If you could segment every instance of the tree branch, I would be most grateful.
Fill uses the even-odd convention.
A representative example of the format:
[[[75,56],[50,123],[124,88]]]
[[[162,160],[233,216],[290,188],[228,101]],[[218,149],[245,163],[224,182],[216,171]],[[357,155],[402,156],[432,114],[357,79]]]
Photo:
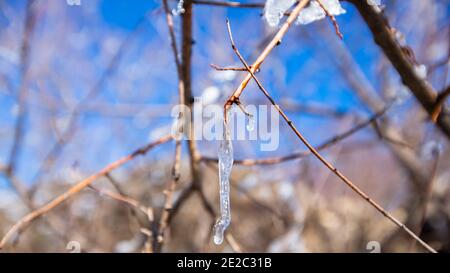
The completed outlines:
[[[232,47],[234,51],[240,60],[247,69],[251,77],[256,83],[259,88],[276,109],[299,139],[322,164],[324,165],[352,190],[388,219],[407,233],[412,238],[421,244],[424,248],[433,253],[437,253],[434,249],[421,239],[407,227],[388,212],[358,187],[348,178],[320,154],[298,130],[293,123],[287,116],[270,95],[255,75],[239,52],[234,43],[231,32],[231,28],[227,20],[228,30]]]
[[[398,43],[386,17],[383,14],[376,11],[373,6],[369,5],[366,1],[354,0],[347,0],[355,6],[372,32],[375,41],[390,61],[397,71],[401,78],[403,83],[408,87],[427,113],[428,112],[431,116],[435,108],[437,97],[437,93],[427,81],[428,80],[423,79],[415,72],[414,63],[405,49]],[[450,117],[441,114],[437,119],[437,125],[446,136],[450,139]]]
[[[9,229],[0,242],[0,249],[4,248],[5,244],[11,239],[13,235],[23,230],[32,222],[50,211],[65,201],[78,193],[83,189],[87,187],[99,178],[109,173],[140,155],[144,155],[154,147],[172,140],[172,136],[170,135],[161,138],[143,147],[136,150],[132,153],[108,165],[98,172],[81,181],[73,186],[68,190],[37,210],[33,211],[24,217]]]

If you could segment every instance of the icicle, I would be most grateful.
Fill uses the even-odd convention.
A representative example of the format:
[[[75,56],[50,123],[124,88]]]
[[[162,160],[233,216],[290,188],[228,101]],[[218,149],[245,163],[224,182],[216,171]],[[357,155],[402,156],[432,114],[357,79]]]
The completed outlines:
[[[247,131],[252,132],[254,130],[255,124],[255,120],[254,116],[250,114],[246,114],[247,123],[246,127]]]
[[[284,14],[296,1],[297,0],[267,0],[265,5],[264,16],[264,17],[269,25],[273,27],[278,26],[279,23]]]
[[[177,3],[177,8],[172,10],[172,14],[175,16],[177,16],[185,12],[185,9],[183,8],[184,2],[184,0],[179,0],[178,5]]]
[[[230,134],[230,130],[227,123],[224,122],[223,139],[220,145],[218,157],[219,173],[220,197],[220,212],[221,214],[214,227],[214,243],[218,245],[222,244],[225,230],[229,226],[231,221],[230,202],[230,189],[229,180],[234,159],[233,158],[233,150],[231,138]],[[227,112],[230,113],[230,110]]]
[[[321,19],[325,18],[326,14],[322,8],[317,1],[311,1],[310,4],[301,11],[297,19],[297,23],[302,24],[308,24]],[[323,5],[331,15],[338,15],[343,14],[346,12],[342,7],[339,2],[339,0],[320,0]]]

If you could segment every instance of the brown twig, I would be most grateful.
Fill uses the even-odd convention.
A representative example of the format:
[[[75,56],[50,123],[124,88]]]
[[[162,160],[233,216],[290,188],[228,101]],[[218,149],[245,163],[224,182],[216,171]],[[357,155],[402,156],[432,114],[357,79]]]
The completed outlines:
[[[433,191],[433,187],[435,183],[437,175],[439,163],[440,156],[439,151],[433,151],[434,160],[433,160],[431,173],[430,178],[427,184],[424,189],[425,193],[423,197],[421,212],[420,218],[417,230],[416,233],[421,234],[426,220],[427,212],[427,207],[432,197]],[[416,243],[414,240],[412,246],[414,247]]]
[[[450,86],[448,86],[445,90],[440,93],[437,98],[436,101],[434,108],[431,113],[431,120],[435,123],[436,123],[440,114],[442,110],[442,106],[443,106],[447,98],[449,97],[450,93]]]
[[[186,188],[182,190],[179,196],[173,205],[171,212],[168,216],[169,216],[167,222],[168,222],[168,226],[170,226],[170,224],[179,211],[185,203],[191,196],[196,190],[193,186],[192,182],[191,185]]]
[[[37,8],[35,2],[28,0],[26,7],[25,23],[20,55],[20,70],[21,78],[17,92],[18,108],[17,118],[15,124],[13,142],[7,166],[1,166],[0,171],[8,181],[11,186],[25,205],[31,211],[35,209],[32,199],[25,184],[17,177],[15,172],[17,165],[17,159],[20,153],[25,133],[24,125],[27,114],[29,70],[30,62],[30,41],[33,35],[34,29],[36,25],[37,15]],[[49,221],[45,221],[49,228],[57,234],[59,238],[66,239],[62,233]]]
[[[435,109],[435,105],[437,97],[436,91],[432,87],[426,79],[423,79],[416,73],[414,68],[415,64],[411,57],[411,52],[399,44],[395,36],[395,33],[389,25],[387,18],[383,14],[376,11],[373,6],[369,5],[366,1],[354,0],[347,0],[355,6],[372,32],[374,39],[377,44],[383,51],[386,56],[397,71],[401,78],[403,83],[407,86],[426,111],[431,115]],[[439,115],[436,124],[447,137],[450,138],[450,117],[445,115]]]
[[[136,150],[132,153],[108,165],[98,172],[81,181],[73,186],[68,190],[51,201],[38,209],[33,211],[25,216],[12,226],[4,236],[0,242],[0,249],[4,248],[5,244],[11,239],[13,235],[23,230],[32,222],[50,211],[91,184],[97,179],[109,173],[115,169],[134,159],[135,158],[140,155],[144,155],[154,147],[172,140],[172,136],[171,135],[165,136],[141,148]]]
[[[339,26],[335,17],[335,16],[330,13],[327,8],[323,5],[322,0],[316,0],[316,1],[330,19],[331,20],[334,27],[335,31],[337,35],[340,39],[343,39],[343,35],[340,30]]]
[[[309,0],[301,0],[294,8],[289,16],[275,35],[259,56],[256,60],[251,66],[250,73],[247,73],[247,75],[230,97],[229,97],[224,106],[224,111],[225,113],[224,118],[226,122],[226,113],[230,107],[234,104],[241,94],[251,79],[253,74],[259,69],[261,65],[270,53],[276,46],[280,44],[282,39],[292,24],[296,19],[301,11],[309,2]]]
[[[139,226],[141,231],[145,229],[144,233],[148,239],[144,243],[144,251],[148,253],[153,253],[153,244],[154,238],[153,234],[156,233],[151,230],[155,230],[155,222],[153,208],[145,206],[135,199],[129,196],[120,186],[118,182],[114,179],[110,173],[107,173],[105,176],[110,183],[115,189],[117,193],[102,189],[98,189],[92,185],[88,186],[97,192],[102,196],[105,195],[115,200],[131,206],[130,211],[131,215]],[[137,212],[138,211],[142,213],[146,216],[146,222],[144,222],[142,218],[138,217]]]
[[[386,104],[379,96],[377,91],[374,87],[372,83],[368,80],[359,64],[356,61],[347,47],[342,43],[335,39],[330,38],[330,35],[324,34],[323,37],[325,41],[330,47],[330,51],[323,51],[328,53],[327,59],[332,61],[336,64],[349,86],[355,93],[359,99],[366,107],[372,111],[379,111],[384,108]],[[374,128],[378,135],[382,140],[386,140],[385,142],[392,153],[399,161],[402,166],[409,174],[411,178],[411,182],[418,184],[423,184],[428,179],[428,175],[423,169],[422,163],[405,139],[402,132],[396,127],[392,125],[387,115],[381,122],[376,122]]]
[[[322,105],[309,102],[305,103],[291,102],[293,101],[285,100],[281,99],[280,104],[286,112],[290,112],[303,113],[311,115],[329,118],[334,118],[338,119],[346,116],[351,113],[345,110],[326,105]]]
[[[104,189],[100,189],[92,185],[87,186],[101,196],[106,196],[114,200],[132,207],[143,213],[148,217],[149,209],[148,207],[142,205],[136,200],[128,196],[123,195],[109,190]]]
[[[215,64],[210,64],[210,66],[214,69],[218,71],[248,71],[244,68],[236,67],[221,67]]]
[[[168,225],[168,221],[173,205],[173,194],[180,179],[181,157],[181,139],[177,137],[175,151],[175,157],[172,172],[172,179],[164,192],[165,196],[165,201],[158,228],[157,242],[155,242],[155,251],[160,251],[164,240],[164,234]],[[178,83],[179,105],[185,105],[185,87],[183,79],[182,65],[179,56],[171,11],[169,9],[167,0],[163,0],[163,4],[166,15],[166,20],[169,30],[171,46],[176,65],[178,77]],[[186,114],[180,111],[177,122],[178,130],[183,126],[185,117],[183,116]],[[177,134],[181,134],[180,130]]]
[[[421,239],[407,227],[388,212],[358,187],[348,178],[322,156],[305,138],[298,130],[295,126],[266,90],[250,68],[236,47],[233,40],[229,22],[227,21],[228,30],[233,50],[246,68],[251,76],[257,84],[259,88],[276,109],[286,122],[288,125],[301,141],[320,162],[324,165],[351,189],[361,197],[368,203],[388,219],[403,230],[410,236],[430,252],[437,253],[434,249]]]
[[[319,151],[323,150],[349,137],[370,125],[375,121],[383,116],[387,111],[390,107],[386,107],[386,108],[379,112],[374,115],[365,121],[355,126],[343,133],[337,135],[325,141],[321,144],[315,147],[316,150]],[[298,159],[313,154],[308,150],[302,151],[283,156],[260,159],[249,159],[235,160],[234,163],[240,165],[246,166],[265,165],[270,165],[277,164],[292,160]],[[208,162],[217,162],[217,158],[202,157],[202,160]]]
[[[14,134],[12,148],[9,157],[8,165],[6,171],[9,175],[13,175],[17,162],[16,162],[23,142],[25,121],[27,114],[27,104],[26,102],[28,94],[28,74],[30,59],[30,42],[36,23],[36,14],[34,10],[34,1],[28,0],[26,7],[25,25],[20,55],[21,60],[20,63],[21,67],[20,68],[21,79],[19,85],[17,93],[18,105],[18,109],[17,118],[15,124]]]

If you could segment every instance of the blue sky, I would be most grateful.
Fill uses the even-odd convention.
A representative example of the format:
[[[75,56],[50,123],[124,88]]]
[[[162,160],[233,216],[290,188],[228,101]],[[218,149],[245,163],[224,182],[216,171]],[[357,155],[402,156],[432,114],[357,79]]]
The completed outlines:
[[[100,98],[114,103],[117,99],[117,86],[128,72],[123,66],[147,58],[148,64],[142,90],[132,90],[146,94],[143,98],[131,93],[121,97],[125,102],[158,103],[176,103],[176,90],[176,72],[173,61],[166,63],[158,58],[164,55],[173,60],[168,42],[167,27],[164,22],[160,1],[154,0],[101,0],[92,17],[83,17],[90,5],[94,5],[94,1],[82,0],[82,11],[76,7],[65,7],[66,19],[74,21],[81,28],[88,28],[98,41],[92,52],[93,61],[89,68],[93,69],[91,81],[87,85],[82,81],[74,82],[75,86],[84,91],[103,71],[104,63],[96,61],[100,51],[102,39],[117,38],[119,41],[134,29],[137,21],[151,9],[149,20],[144,26],[144,31],[137,37],[123,57],[115,78],[104,85]],[[315,33],[321,24],[333,31],[331,23],[327,20],[302,27],[296,25],[291,29],[281,45],[275,49],[263,65],[261,73],[265,85],[277,101],[287,97],[301,103],[310,101],[349,111],[366,111],[332,63],[333,54],[324,54],[328,49],[327,43]],[[228,9],[204,6],[195,6],[194,32],[195,42],[193,54],[193,88],[195,96],[200,96],[205,87],[215,83],[207,77],[211,71],[210,62],[225,66],[239,63],[229,46],[224,18],[230,18],[237,45],[246,58],[250,56],[261,37],[270,32],[261,17],[262,9]],[[351,5],[343,3],[348,13],[337,18],[344,36],[344,42],[350,50],[368,78],[376,88],[380,87],[379,75],[376,65],[381,55],[379,50],[373,43],[371,34]],[[131,120],[124,120],[122,131],[126,132],[128,141],[124,144],[110,132],[109,141],[104,141],[99,135],[97,140],[100,144],[84,158],[82,164],[90,169],[96,169],[124,154],[139,145],[148,141],[148,131],[153,128],[136,128]],[[306,115],[294,115],[293,119],[313,143],[319,143],[330,136],[330,128],[334,129],[334,121]],[[21,156],[20,164],[21,176],[26,180],[33,176],[34,168],[32,163],[40,160],[40,156],[25,150]],[[99,127],[106,126],[108,120],[96,114],[81,118],[86,130],[94,132]],[[262,98],[254,84],[251,84],[242,98],[246,103],[252,103]],[[0,117],[3,121],[8,120],[10,125],[13,120],[9,111],[1,111]],[[0,105],[10,108],[13,103],[13,98],[0,98]],[[76,57],[68,54],[59,59],[59,64],[63,66]],[[6,1],[11,5],[23,10],[24,1]],[[301,147],[284,147],[277,154],[282,154]],[[236,81],[224,91],[228,95],[238,82]],[[157,45],[149,50],[144,47],[155,40]],[[417,37],[411,35],[406,38],[417,43]],[[179,31],[179,17],[175,18],[176,30]],[[442,11],[448,16],[450,4]],[[9,149],[2,147],[1,151],[7,154]],[[69,158],[67,162],[73,162],[78,159]],[[246,157],[243,153],[235,157]],[[159,121],[158,126],[167,121]],[[170,1],[173,7],[176,1]],[[401,23],[398,27],[403,30]]]

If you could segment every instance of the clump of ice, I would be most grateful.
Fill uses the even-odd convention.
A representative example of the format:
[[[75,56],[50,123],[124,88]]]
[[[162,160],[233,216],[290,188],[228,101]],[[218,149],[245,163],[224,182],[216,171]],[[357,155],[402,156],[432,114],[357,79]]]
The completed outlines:
[[[380,6],[381,4],[381,0],[367,0],[367,3],[370,5],[376,6]]]
[[[406,40],[406,36],[405,38],[404,34],[397,30],[395,30],[395,38],[398,44],[403,47],[406,46],[407,46]]]
[[[201,95],[201,102],[203,105],[207,105],[216,103],[219,98],[220,98],[221,94],[221,92],[219,88],[215,86],[209,86],[205,88]]]
[[[426,79],[427,75],[427,67],[424,65],[416,65],[415,67],[414,65],[414,70],[416,74],[419,78],[423,80]]]
[[[221,71],[220,71],[215,70],[210,73],[210,77],[215,81],[221,83],[229,82],[234,80],[235,79],[237,75],[236,71],[231,70]]]
[[[264,17],[268,24],[273,27],[278,25],[285,12],[297,1],[293,0],[267,0],[265,6]],[[297,24],[308,24],[315,21],[325,18],[326,14],[324,10],[319,3],[315,0],[313,0],[300,13],[297,19]],[[340,4],[339,0],[321,0],[321,3],[330,14],[336,16],[342,14],[346,12]],[[371,0],[375,2],[379,2],[379,0]]]
[[[324,18],[327,16],[324,10],[321,6],[317,1],[311,1],[310,4],[301,11],[297,19],[297,23],[305,25]],[[322,4],[328,12],[330,14],[335,16],[343,14],[346,12],[342,7],[339,2],[339,0],[321,0]]]
[[[172,10],[172,14],[175,16],[177,16],[185,12],[185,10],[183,6],[184,6],[184,0],[179,0],[178,5],[177,3],[177,8]]]
[[[267,0],[265,5],[264,16],[264,17],[269,25],[273,27],[278,26],[279,23],[284,14],[295,2],[295,0]]]

